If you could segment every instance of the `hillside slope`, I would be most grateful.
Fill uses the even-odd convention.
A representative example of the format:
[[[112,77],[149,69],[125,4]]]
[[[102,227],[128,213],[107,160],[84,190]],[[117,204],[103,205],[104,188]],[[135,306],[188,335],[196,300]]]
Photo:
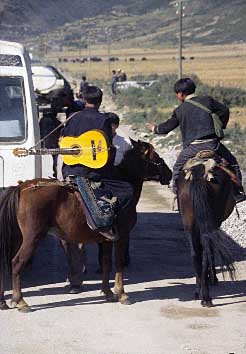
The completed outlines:
[[[86,38],[90,35],[90,41],[97,44],[106,42],[105,27],[110,28],[110,40],[114,42],[125,41],[130,46],[145,46],[147,41],[149,46],[168,45],[177,43],[178,23],[174,1],[162,0],[109,0],[105,1],[95,0],[52,0],[44,4],[42,0],[2,0],[0,6],[0,27],[2,39],[28,41],[36,36],[40,39],[43,33],[50,46],[63,45],[78,47],[86,44]],[[246,22],[246,4],[244,0],[206,0],[184,0],[185,9],[184,26],[184,43],[189,42],[208,44],[238,42],[245,42]]]

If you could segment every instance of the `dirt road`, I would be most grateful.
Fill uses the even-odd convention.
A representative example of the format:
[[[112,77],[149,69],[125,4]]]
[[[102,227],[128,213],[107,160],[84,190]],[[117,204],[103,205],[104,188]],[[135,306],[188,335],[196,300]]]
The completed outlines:
[[[125,306],[118,303],[105,303],[100,294],[100,284],[99,277],[95,272],[97,266],[95,245],[88,246],[88,273],[84,285],[84,292],[77,295],[66,294],[64,289],[66,276],[66,260],[55,238],[48,238],[39,249],[32,265],[25,273],[24,288],[24,296],[34,311],[28,314],[21,314],[16,310],[0,311],[0,354],[158,354],[246,354],[245,320],[246,310],[245,251],[235,248],[241,260],[237,262],[239,272],[237,282],[225,281],[220,277],[221,281],[220,285],[212,290],[215,307],[210,309],[202,308],[198,301],[193,301],[194,280],[189,253],[189,247],[183,232],[179,215],[170,211],[170,191],[154,183],[146,183],[139,206],[139,219],[131,239],[131,263],[125,276],[126,289],[135,303],[130,306]]]
[[[137,225],[132,233],[130,246],[131,262],[125,276],[125,288],[134,303],[128,307],[117,303],[106,303],[100,293],[100,276],[95,272],[97,268],[97,249],[95,244],[87,246],[88,258],[88,273],[84,283],[83,293],[76,295],[66,294],[66,278],[67,270],[66,259],[56,239],[49,236],[38,250],[32,265],[24,272],[23,293],[28,304],[32,306],[33,312],[23,315],[16,310],[0,311],[0,354],[181,354],[246,354],[245,320],[246,316],[246,251],[235,244],[231,243],[237,261],[238,277],[237,282],[225,281],[219,276],[221,281],[218,287],[211,290],[215,305],[212,309],[201,308],[199,301],[193,301],[194,281],[188,242],[183,231],[179,214],[170,211],[171,197],[170,190],[155,183],[145,183],[138,209],[139,213]],[[129,127],[121,126],[121,134],[129,135]],[[50,175],[49,167],[47,163],[45,174]]]

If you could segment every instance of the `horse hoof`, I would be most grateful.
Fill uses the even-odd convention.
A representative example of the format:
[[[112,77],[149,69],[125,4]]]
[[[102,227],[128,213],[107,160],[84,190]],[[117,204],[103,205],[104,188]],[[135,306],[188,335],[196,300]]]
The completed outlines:
[[[26,306],[19,308],[18,309],[19,312],[24,313],[28,313],[32,312],[32,310],[27,304]]]
[[[70,286],[69,290],[68,288],[68,293],[71,294],[78,294],[82,292],[83,290],[82,291],[82,286],[80,285],[78,286]]]
[[[213,307],[213,305],[212,300],[202,300],[201,303],[202,306],[205,307],[210,307],[208,308]]]
[[[111,294],[109,295],[105,295],[105,298],[107,302],[118,302],[119,300],[117,294]]]
[[[18,307],[18,303],[16,301],[12,300],[11,299],[9,306],[10,309],[14,309],[14,308]]]
[[[133,303],[129,298],[128,299],[120,300],[120,303],[123,305],[132,305]]]
[[[0,304],[0,310],[8,310],[9,308],[5,301],[1,303]]]

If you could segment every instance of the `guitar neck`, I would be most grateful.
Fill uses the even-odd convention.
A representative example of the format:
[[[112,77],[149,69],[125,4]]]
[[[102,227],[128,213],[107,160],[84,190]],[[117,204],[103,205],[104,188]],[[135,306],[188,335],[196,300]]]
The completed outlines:
[[[39,148],[41,149],[29,150],[28,154],[33,155],[77,155],[79,154],[81,149],[79,148],[49,148],[51,149],[45,148]]]

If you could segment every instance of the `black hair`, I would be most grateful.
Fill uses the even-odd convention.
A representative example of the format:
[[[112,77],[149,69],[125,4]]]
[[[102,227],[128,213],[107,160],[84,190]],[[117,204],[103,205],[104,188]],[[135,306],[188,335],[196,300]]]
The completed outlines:
[[[119,125],[120,121],[119,116],[116,114],[112,112],[105,113],[105,115],[110,119],[110,123],[112,124]]]
[[[84,80],[86,80],[86,76],[82,76],[82,80],[86,81]]]
[[[114,70],[111,71],[113,72],[111,73],[116,74],[116,71]]]
[[[96,105],[101,104],[102,100],[103,93],[101,89],[96,86],[88,85],[83,93],[83,97],[84,101],[90,104]]]
[[[186,94],[184,95],[189,95],[194,93],[196,89],[196,85],[195,85],[194,81],[189,78],[182,78],[176,82],[174,86],[174,90],[176,94],[179,93]]]

